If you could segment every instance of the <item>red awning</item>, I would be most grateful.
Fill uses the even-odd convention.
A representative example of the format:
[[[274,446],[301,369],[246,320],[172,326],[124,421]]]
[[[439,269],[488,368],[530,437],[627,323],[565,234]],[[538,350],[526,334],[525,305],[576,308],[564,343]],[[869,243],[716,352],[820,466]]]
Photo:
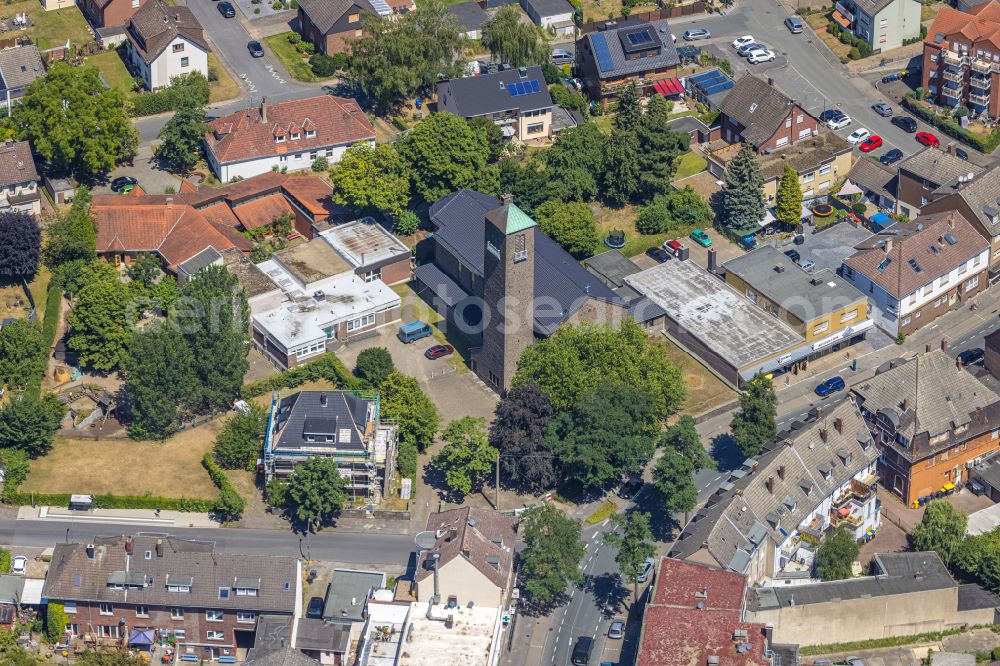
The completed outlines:
[[[653,86],[657,92],[664,96],[668,96],[679,95],[685,90],[676,78],[668,78],[670,79],[665,79],[654,81]]]

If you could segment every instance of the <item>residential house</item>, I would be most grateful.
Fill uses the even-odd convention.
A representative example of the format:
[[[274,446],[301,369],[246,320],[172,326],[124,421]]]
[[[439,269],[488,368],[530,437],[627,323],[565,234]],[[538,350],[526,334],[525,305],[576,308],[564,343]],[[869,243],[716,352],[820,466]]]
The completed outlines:
[[[88,543],[56,543],[43,591],[49,604],[61,604],[68,619],[66,631],[74,644],[91,649],[146,649],[158,639],[173,641],[180,659],[216,659],[236,656],[236,648],[252,644],[258,617],[265,614],[292,618],[302,615],[301,563],[293,558],[215,552],[213,542],[184,540],[173,536],[139,534],[134,536],[99,537]]]
[[[706,105],[712,110],[718,110],[722,102],[736,84],[730,76],[718,69],[712,69],[685,78],[684,84],[686,93],[695,100]],[[677,49],[679,53],[688,46]]]
[[[967,174],[939,187],[932,195],[932,200],[921,208],[923,213],[937,213],[952,210],[957,211],[990,242],[989,284],[993,284],[1000,276],[1000,167],[994,167],[977,175],[970,180]]]
[[[566,0],[520,0],[521,6],[535,25],[539,26],[557,37],[574,36],[576,28],[573,18],[574,9]]]
[[[37,46],[30,44],[8,49],[0,50],[0,106],[10,106],[22,97],[27,86],[37,79],[45,76],[45,70]]]
[[[37,216],[41,212],[39,179],[29,141],[6,141],[0,144],[0,211],[5,209],[31,213]]]
[[[292,625],[295,620],[300,628],[307,618],[292,619],[286,616],[276,615],[263,615],[258,618],[257,627],[252,646],[247,652],[243,664],[247,666],[319,666],[319,661],[309,656],[294,646],[296,636],[292,634]]]
[[[731,474],[728,479],[687,524],[669,552],[670,557],[718,567],[746,576],[749,585],[782,586],[810,580],[817,547],[829,530],[843,526],[858,540],[873,532],[880,525],[880,508],[875,491],[878,450],[857,407],[851,401],[842,401],[828,408],[815,408],[803,422],[797,422]]]
[[[345,569],[333,569],[325,592],[322,617],[318,619],[300,620],[296,633],[295,646],[310,656],[316,657],[321,663],[339,666],[354,663],[351,646],[356,645],[361,638],[368,615],[368,604],[378,590],[385,590],[386,576],[383,572]]]
[[[342,391],[302,391],[283,398],[279,395],[272,396],[268,425],[264,437],[263,460],[265,479],[288,478],[297,466],[315,456],[334,459],[346,484],[345,490],[352,499],[361,498],[377,503],[391,485],[394,476],[397,432],[394,424],[381,423],[378,397]]]
[[[362,15],[366,12],[374,13],[384,18],[392,17],[393,10],[385,0],[301,0],[298,7],[298,29],[303,38],[315,46],[316,52],[328,55],[340,52],[350,52],[350,40],[362,36]]]
[[[780,647],[771,643],[769,633],[763,623],[744,622],[742,612],[745,604],[746,582],[742,575],[695,563],[662,557],[658,563],[649,598],[642,613],[642,624],[635,666],[691,666],[697,664],[723,664],[727,666],[776,666],[777,662],[771,655]]]
[[[74,0],[42,0],[41,4],[45,11],[52,11],[74,6],[75,4]]]
[[[502,128],[506,138],[515,138],[522,141],[550,137],[552,133],[552,109],[553,103],[540,67],[536,66],[449,80],[438,84],[439,108],[464,118],[486,117]]]
[[[918,0],[840,0],[836,2],[833,18],[843,29],[849,30],[857,37],[869,45],[875,54],[901,47],[906,40],[916,40],[920,37],[922,3]]]
[[[81,0],[80,8],[94,29],[122,25],[127,22],[136,11],[144,4],[147,0]]]
[[[339,622],[329,622],[321,619],[309,618],[300,618],[297,623],[294,644],[299,653],[321,664],[333,666],[346,666],[354,663],[353,646],[358,643],[352,637],[352,628],[354,624],[349,625]],[[286,662],[279,666],[290,666]],[[360,638],[360,628],[356,634]]]
[[[773,151],[810,139],[819,133],[818,121],[794,101],[779,91],[774,85],[773,79],[763,80],[751,74],[746,74],[736,81],[719,107],[723,139],[732,144],[747,143],[760,155],[769,154]]]
[[[419,551],[414,584],[417,600],[431,602],[437,588],[441,597],[436,603],[445,603],[449,605],[499,607],[505,606],[514,585],[513,567],[518,519],[491,510],[465,507],[433,514],[428,519],[427,530],[435,534],[436,542],[432,549]]]
[[[537,337],[548,337],[563,323],[614,323],[631,314],[626,303],[590,273],[537,227],[536,223],[507,198],[503,200],[474,191],[462,190],[438,199],[430,208],[430,218],[435,227],[431,250],[434,258],[414,269],[418,292],[438,311],[445,316],[452,331],[465,338],[472,348],[472,370],[497,391],[508,390],[521,354]]]
[[[895,224],[864,241],[856,247],[857,252],[844,260],[841,270],[843,277],[868,296],[872,305],[876,325],[894,337],[901,333],[907,335],[927,325],[956,305],[968,300],[987,287],[987,273],[990,245],[960,213],[953,211],[922,216],[905,225]]]
[[[852,398],[856,401],[881,451],[880,470],[881,484],[908,505],[915,505],[917,501],[943,489],[959,487],[966,476],[966,467],[978,458],[997,450],[1000,439],[1000,396],[941,350],[934,350],[897,365],[851,387]]]
[[[1000,597],[975,584],[959,585],[952,578],[937,554],[932,551],[917,552],[879,553],[874,556],[871,575],[841,580],[793,586],[755,588],[748,591],[745,617],[748,622],[762,623],[772,628],[774,640],[808,646],[833,643],[881,640],[902,636],[948,631],[961,626],[993,625]]]
[[[706,126],[700,119],[693,116],[683,116],[667,121],[672,131],[687,133],[690,137],[689,146],[694,147],[712,140],[721,138],[721,132],[719,126],[713,124],[713,127]]]
[[[188,7],[167,5],[163,0],[151,0],[136,11],[128,20],[126,31],[128,42],[128,60],[132,68],[142,80],[147,89],[154,90],[169,86],[173,78],[196,72],[208,77],[207,55],[210,49],[204,35],[202,27]]]
[[[965,106],[975,113],[997,118],[1000,114],[1000,88],[997,80],[1000,69],[1000,2],[989,0],[963,10],[946,6],[937,14],[923,43],[923,65],[921,73],[921,84],[933,102],[950,107]]]
[[[852,194],[861,194],[880,209],[896,210],[897,169],[883,164],[879,160],[871,158],[862,158],[855,162],[847,174],[847,181],[838,194],[845,196]]]
[[[831,270],[808,273],[789,257],[771,245],[765,245],[724,264],[726,282],[760,308],[788,325],[803,336],[812,353],[803,360],[811,360],[864,340],[866,332],[875,325],[869,316],[867,296]]]
[[[44,584],[44,579],[29,578],[24,575],[0,574],[0,627],[9,630],[16,624],[19,618],[28,620],[41,609],[41,595]]]
[[[896,164],[898,173],[896,194],[897,204],[897,212],[912,218],[920,214],[925,206],[935,199],[935,192],[946,185],[957,182],[961,178],[963,183],[974,180],[985,170],[981,167],[939,149],[928,147],[904,159]]]
[[[680,61],[666,21],[651,23],[632,18],[604,24],[596,31],[582,36],[576,43],[576,71],[592,99],[603,100],[614,97],[619,89],[631,83],[635,84],[642,96],[656,91],[655,85],[660,81],[676,80],[677,71]]]
[[[461,32],[460,35],[463,39],[474,40],[479,40],[482,36],[482,29],[484,25],[490,18],[489,14],[482,9],[478,2],[474,0],[470,0],[463,2],[447,6],[448,11],[457,18]]]
[[[205,141],[206,153],[210,167],[221,181],[228,182],[238,177],[247,178],[275,170],[295,171],[309,168],[316,159],[323,157],[331,164],[339,161],[344,152],[353,144],[362,143],[374,146],[375,130],[355,100],[326,95],[271,104],[263,98],[259,106],[236,112],[209,122]]]

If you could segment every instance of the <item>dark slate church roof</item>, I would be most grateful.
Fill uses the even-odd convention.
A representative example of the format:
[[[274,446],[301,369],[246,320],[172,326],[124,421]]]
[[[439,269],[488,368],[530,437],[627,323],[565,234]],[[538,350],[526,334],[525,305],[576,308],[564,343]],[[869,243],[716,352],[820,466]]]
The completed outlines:
[[[279,406],[275,430],[280,433],[276,448],[285,450],[322,447],[326,445],[339,450],[364,450],[362,435],[368,422],[369,401],[346,392],[338,391],[303,391],[282,399]],[[307,441],[306,436],[315,436],[315,441]],[[326,441],[325,436],[334,437],[330,443]]]
[[[534,297],[536,301],[534,329],[538,335],[549,336],[590,297],[624,305],[624,301],[537,227],[534,227],[535,263]],[[464,266],[480,278],[484,277],[486,213],[501,207],[501,201],[495,197],[469,190],[461,190],[436,201],[430,208],[430,216],[437,228],[434,237],[437,243],[460,260]],[[553,299],[561,308],[561,313],[551,306]]]

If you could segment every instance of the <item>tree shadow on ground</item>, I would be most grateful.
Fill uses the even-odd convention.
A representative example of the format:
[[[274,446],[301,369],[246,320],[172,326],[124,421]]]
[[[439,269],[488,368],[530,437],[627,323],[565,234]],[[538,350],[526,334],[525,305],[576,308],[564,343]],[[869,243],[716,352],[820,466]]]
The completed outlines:
[[[730,433],[727,433],[716,436],[712,441],[712,445],[710,455],[717,464],[717,469],[721,472],[728,472],[739,468],[745,459],[745,457],[736,444],[735,440]]]
[[[594,595],[596,605],[600,607],[602,615],[607,618],[614,617],[620,613],[629,594],[629,589],[623,585],[619,574],[615,572],[606,572],[601,574],[586,576],[580,588],[590,592]]]
[[[452,500],[453,501],[462,499],[459,495],[449,492],[444,473],[429,462],[423,466],[423,482],[429,487],[435,490],[439,500],[446,501]]]
[[[557,595],[549,602],[543,602],[529,596],[518,609],[519,614],[534,618],[543,617],[549,615],[558,607],[567,605],[570,600],[570,596],[567,592],[562,592]]]

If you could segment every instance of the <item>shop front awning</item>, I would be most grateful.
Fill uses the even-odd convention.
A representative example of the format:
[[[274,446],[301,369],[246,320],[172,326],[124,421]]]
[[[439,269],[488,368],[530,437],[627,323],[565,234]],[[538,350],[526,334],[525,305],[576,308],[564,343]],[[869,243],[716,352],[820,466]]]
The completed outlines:
[[[851,20],[838,10],[834,10],[832,17],[834,21],[844,29],[849,29],[851,25]]]
[[[684,92],[684,88],[676,78],[660,79],[653,82],[653,88],[659,93],[664,96],[673,96],[682,94]]]

